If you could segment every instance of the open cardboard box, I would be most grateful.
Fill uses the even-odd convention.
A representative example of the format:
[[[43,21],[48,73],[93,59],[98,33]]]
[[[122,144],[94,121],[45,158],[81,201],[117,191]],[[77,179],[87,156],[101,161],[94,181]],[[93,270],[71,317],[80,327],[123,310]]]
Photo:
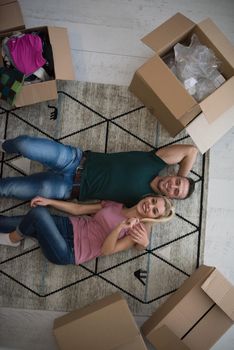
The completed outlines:
[[[79,349],[84,350],[89,350],[93,349],[98,350],[147,350],[139,330],[124,298],[119,293],[115,293],[81,309],[76,310],[54,320],[54,334],[60,350],[75,350]]]
[[[129,88],[157,118],[169,133],[173,137],[185,128],[191,136],[202,153],[206,152],[218,139],[234,125],[234,48],[225,36],[211,20],[207,19],[197,24],[179,13],[178,13],[172,17],[142,39],[143,42],[154,50],[156,54],[136,71]],[[189,43],[192,33],[196,33],[201,43],[212,49],[217,57],[221,62],[220,71],[227,81],[205,99],[199,103],[186,91],[183,85],[172,72],[162,59],[174,46],[178,42],[185,43]]]
[[[142,326],[142,332],[151,343],[155,346],[157,350],[207,350],[233,325],[234,317],[234,287],[216,268],[203,265],[194,272],[184,283]]]
[[[60,79],[63,80],[74,80],[74,74],[70,49],[68,36],[66,28],[56,27],[40,27],[25,29],[25,27],[20,7],[17,1],[7,0],[0,0],[0,44],[4,37],[12,34],[12,32],[18,30],[24,33],[29,33],[35,31],[41,31],[46,34],[52,47],[54,67],[54,75],[51,80],[39,83],[31,84],[23,86],[21,91],[17,97],[15,103],[17,107],[33,104],[39,102],[50,100],[57,99],[57,89],[56,80]]]

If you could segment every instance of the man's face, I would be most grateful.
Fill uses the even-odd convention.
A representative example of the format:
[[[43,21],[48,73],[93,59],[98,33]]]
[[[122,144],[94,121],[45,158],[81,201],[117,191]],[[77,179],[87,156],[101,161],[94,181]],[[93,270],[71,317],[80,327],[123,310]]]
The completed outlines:
[[[189,189],[189,182],[187,178],[179,176],[158,176],[157,186],[159,191],[163,194],[172,199],[182,199],[186,197],[188,193]]]

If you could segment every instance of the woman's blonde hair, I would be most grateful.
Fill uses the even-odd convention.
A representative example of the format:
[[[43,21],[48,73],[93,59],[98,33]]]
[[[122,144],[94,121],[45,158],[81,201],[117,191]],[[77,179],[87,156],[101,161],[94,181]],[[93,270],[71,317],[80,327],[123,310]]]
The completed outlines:
[[[159,197],[163,199],[164,201],[165,206],[165,210],[163,215],[157,218],[144,218],[139,221],[143,222],[156,223],[167,222],[171,220],[175,214],[175,209],[173,205],[171,200],[166,197],[166,196],[158,194],[150,194],[146,196],[144,196],[144,198],[149,197]]]

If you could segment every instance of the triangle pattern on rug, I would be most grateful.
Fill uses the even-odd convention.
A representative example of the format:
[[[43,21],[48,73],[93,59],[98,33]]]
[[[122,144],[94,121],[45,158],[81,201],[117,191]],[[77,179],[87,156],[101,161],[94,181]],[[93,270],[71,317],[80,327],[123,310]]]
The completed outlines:
[[[141,107],[142,103],[132,94],[128,91],[128,87],[124,86],[120,87],[115,85],[108,84],[100,84],[83,82],[79,82],[79,88],[77,88],[77,82],[63,81],[58,81],[59,91],[59,103],[63,105],[63,99],[67,96],[71,102],[72,98],[74,102],[75,102],[79,105],[84,105],[84,107],[91,108],[92,110],[108,119],[127,113],[132,110]]]
[[[124,130],[135,135],[145,143],[154,147],[156,143],[157,127],[158,122],[156,118],[149,113],[146,108],[141,108],[143,109],[138,110],[133,113],[129,113],[119,118],[111,119],[111,123],[118,126],[124,131]]]
[[[127,292],[134,298],[143,302],[145,301],[145,293],[146,283],[142,283],[137,275],[137,271],[140,269],[144,271],[147,276],[148,267],[148,255],[143,255],[145,256],[140,256],[136,259],[134,261],[130,261],[124,264],[115,267],[115,268],[105,272],[100,272],[100,276],[116,287]],[[122,277],[125,276],[125,278]]]
[[[17,283],[18,283],[29,289],[37,295],[44,296],[53,292],[54,293],[72,284],[81,282],[84,278],[94,275],[78,266],[74,270],[74,266],[70,265],[62,266],[53,264],[46,260],[40,249],[36,249],[20,255],[16,258],[1,264],[1,270],[5,273]],[[18,273],[18,269],[15,269],[16,264],[21,267],[21,274]],[[51,279],[51,276],[56,276],[56,279]],[[27,269],[22,268],[27,265]]]
[[[160,298],[174,291],[186,280],[188,276],[184,273],[180,271],[175,267],[163,261],[154,255],[150,254],[150,266],[148,271],[147,288],[147,302],[151,302]]]
[[[198,252],[190,247],[196,247],[198,243],[198,232],[195,232],[194,234],[187,236],[182,239],[167,245],[154,251],[154,253],[157,257],[162,258],[188,275],[191,275],[197,267]]]
[[[150,241],[150,248],[151,250],[158,249],[159,247],[167,245],[174,241],[181,239],[185,236],[188,235],[197,230],[197,228],[192,225],[192,224],[188,222],[183,220],[177,216],[175,216],[171,222],[160,224],[153,226]]]
[[[19,157],[9,161],[8,163],[15,167],[14,168],[18,169],[24,173],[24,174],[28,175],[30,174],[31,160],[28,159],[23,157]]]

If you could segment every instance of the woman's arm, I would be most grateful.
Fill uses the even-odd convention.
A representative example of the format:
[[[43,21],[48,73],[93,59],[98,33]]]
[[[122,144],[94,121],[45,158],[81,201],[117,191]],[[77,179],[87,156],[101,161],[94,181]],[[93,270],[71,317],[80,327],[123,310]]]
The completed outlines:
[[[102,208],[101,202],[89,204],[79,203],[70,202],[51,199],[43,198],[45,197],[38,197],[40,196],[33,198],[31,201],[31,206],[34,207],[39,205],[40,206],[50,206],[54,207],[54,208],[62,211],[75,216],[78,215],[90,214],[94,214],[99,210]]]
[[[118,239],[120,231],[125,228],[129,228],[133,227],[136,223],[139,223],[139,219],[133,218],[124,221],[115,228],[106,238],[102,246],[101,251],[101,255],[107,255],[114,254],[114,253],[128,249],[134,246],[135,242],[133,240],[130,235],[123,237],[125,238]]]

